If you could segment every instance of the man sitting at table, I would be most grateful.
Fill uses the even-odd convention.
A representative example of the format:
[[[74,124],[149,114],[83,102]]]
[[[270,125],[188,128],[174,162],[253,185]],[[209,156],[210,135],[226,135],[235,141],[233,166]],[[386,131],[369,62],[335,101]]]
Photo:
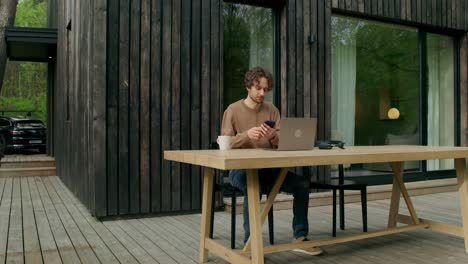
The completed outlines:
[[[225,110],[222,123],[221,132],[222,135],[232,136],[230,143],[231,148],[235,149],[252,148],[278,148],[278,136],[276,130],[279,126],[280,116],[279,111],[273,104],[264,101],[266,94],[272,90],[273,80],[271,73],[260,67],[256,67],[246,72],[244,80],[244,84],[248,94],[246,98],[233,103]],[[290,172],[289,171],[280,190],[294,195],[293,207],[293,225],[294,243],[299,243],[307,240],[308,230],[308,221],[309,183],[306,178]],[[248,240],[250,234],[248,212],[248,204],[246,182],[246,170],[231,170],[229,174],[232,185],[243,191],[244,195],[244,203],[243,207],[245,236],[244,243]],[[258,173],[262,192],[266,192],[271,189],[280,171],[280,168],[269,168],[265,169],[260,169]],[[312,247],[305,250],[295,250],[311,255],[317,255],[322,253],[321,249],[317,247]],[[275,120],[276,126],[272,128],[263,123],[268,120]]]

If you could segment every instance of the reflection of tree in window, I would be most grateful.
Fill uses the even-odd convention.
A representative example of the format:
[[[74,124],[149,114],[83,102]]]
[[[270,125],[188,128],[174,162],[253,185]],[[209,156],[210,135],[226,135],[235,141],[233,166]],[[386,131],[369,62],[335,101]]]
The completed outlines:
[[[245,72],[249,69],[256,66],[261,66],[271,71],[273,70],[272,29],[272,13],[271,9],[256,7],[252,6],[228,3],[224,3],[223,8],[224,30],[224,107],[244,97],[246,93],[243,87],[243,80]]]

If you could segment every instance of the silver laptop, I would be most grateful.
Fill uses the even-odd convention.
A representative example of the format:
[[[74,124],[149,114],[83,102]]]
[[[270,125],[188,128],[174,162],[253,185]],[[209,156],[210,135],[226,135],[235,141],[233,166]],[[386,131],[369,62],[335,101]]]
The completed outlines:
[[[317,122],[317,118],[283,118],[280,122],[279,144],[277,150],[312,150],[315,144]]]

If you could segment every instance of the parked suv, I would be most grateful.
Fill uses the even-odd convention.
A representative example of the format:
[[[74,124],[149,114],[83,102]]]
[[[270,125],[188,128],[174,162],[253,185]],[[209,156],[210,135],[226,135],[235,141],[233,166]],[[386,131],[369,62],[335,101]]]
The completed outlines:
[[[0,144],[6,145],[6,150],[15,150],[34,149],[38,149],[42,153],[46,153],[46,129],[42,121],[33,119],[18,118],[10,117],[0,117]]]

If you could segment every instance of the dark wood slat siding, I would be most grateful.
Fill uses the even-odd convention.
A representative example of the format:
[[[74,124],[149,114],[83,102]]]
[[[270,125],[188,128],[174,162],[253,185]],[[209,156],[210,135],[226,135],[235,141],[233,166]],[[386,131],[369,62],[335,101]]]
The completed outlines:
[[[319,74],[317,70],[319,61],[318,60],[318,56],[319,52],[318,49],[319,45],[317,41],[310,45],[310,81],[311,85],[310,90],[311,88],[310,95],[311,93],[310,104],[309,109],[304,109],[310,112],[310,117],[318,117],[318,74]],[[312,33],[314,36],[318,37],[319,26],[318,25],[318,1],[311,1],[311,9],[310,14],[311,12],[310,21],[311,25],[310,25]]]
[[[119,0],[119,50],[117,54],[109,53],[109,56],[118,56],[119,72],[119,79],[118,110],[118,163],[113,165],[118,167],[118,179],[119,183],[118,188],[118,214],[126,214],[130,212],[129,193],[129,120],[129,70],[130,44],[129,40],[130,30],[130,23],[128,23],[130,16],[130,0]]]
[[[295,117],[304,117],[304,75],[299,73],[303,72],[304,64],[304,49],[303,40],[308,38],[304,34],[304,18],[302,13],[303,11],[303,1],[296,1],[296,11],[297,13],[295,21],[296,39],[296,72],[296,88],[295,103],[291,102],[292,105],[295,105]]]
[[[150,150],[151,161],[150,165],[151,185],[151,212],[157,212],[161,211],[161,170],[162,159],[161,154],[162,150],[161,145],[161,91],[161,79],[162,45],[161,37],[162,15],[162,1],[158,0],[151,0],[151,77],[151,88],[150,92],[151,96],[151,114],[150,141],[151,145]]]
[[[291,117],[295,116],[296,89],[296,27],[295,23],[296,19],[296,1],[288,1],[287,12],[287,80],[287,87],[285,87],[287,92],[287,98],[280,98],[284,101],[286,100],[285,104],[287,108],[286,116]]]
[[[151,12],[151,0],[141,0],[141,28],[140,39],[141,43],[140,62],[140,141],[140,213],[146,213],[150,212],[151,195],[150,174],[150,107],[151,109],[150,102],[150,72],[151,28],[151,22],[150,18]]]
[[[192,2],[182,4],[181,19],[181,61],[186,62],[181,64],[181,130],[183,135],[185,131],[191,131],[191,111],[190,106],[191,90],[190,81],[191,73],[190,75],[191,68],[190,59],[191,51],[190,47],[191,41],[191,10]],[[182,163],[181,172],[181,210],[191,210],[191,166]],[[185,135],[181,137],[181,149],[190,149],[190,135]]]
[[[345,1],[347,0],[338,0],[338,7],[342,9],[345,9]]]
[[[372,10],[371,7],[372,0],[364,0],[363,6],[364,4],[364,9],[363,13],[370,14]],[[336,6],[334,5],[331,6],[334,8],[336,8]]]
[[[458,28],[465,28],[465,18],[467,10],[467,7],[468,3],[466,1],[462,1],[462,7],[460,8],[460,12],[459,19]]]
[[[107,1],[74,1],[55,1],[51,2],[50,10],[55,10],[55,25],[58,31],[57,55],[54,86],[54,96],[52,108],[54,112],[54,125],[53,129],[54,151],[56,159],[57,173],[68,187],[86,206],[95,215],[100,216],[107,215],[107,147],[106,143],[107,97],[107,38]],[[66,26],[71,20],[71,31],[66,30]]]
[[[447,15],[446,0],[441,0],[440,3],[441,20],[440,25],[443,27],[447,27]],[[424,6],[421,7],[424,16],[424,10],[425,12]],[[426,23],[426,21],[423,16],[423,18],[422,23]],[[423,3],[426,1],[422,1]]]
[[[211,54],[210,59],[210,73],[211,77],[210,88],[211,89],[210,106],[212,106],[210,120],[210,136],[211,142],[216,140],[217,137],[220,133],[220,124],[222,121],[222,114],[223,108],[220,104],[223,100],[220,90],[222,86],[220,82],[220,78],[222,70],[220,67],[221,53],[216,52]],[[221,51],[221,45],[220,41],[221,31],[221,20],[220,16],[222,15],[221,8],[221,1],[217,0],[210,0],[210,26],[211,30],[210,35],[210,50],[217,50]],[[221,201],[222,197],[219,193],[215,199]],[[219,184],[223,180],[219,176],[217,180]]]
[[[57,76],[56,69],[58,64],[57,63],[56,58],[54,58],[54,61],[48,64],[47,91],[47,149],[47,155],[54,156],[55,147],[54,144],[54,135],[55,131],[54,124],[56,122],[55,99],[55,92],[56,80],[55,76]],[[48,0],[47,10],[48,16],[48,27],[53,28],[57,28],[58,24],[58,7],[57,0]]]
[[[456,27],[457,10],[457,4],[458,0],[452,0],[452,5],[451,9],[452,7],[451,27]],[[433,14],[434,16],[434,11]]]
[[[105,175],[106,159],[105,160],[106,150],[106,118],[100,119],[103,124],[98,124],[98,127],[105,128],[94,135],[88,133],[90,127],[95,125],[88,120],[94,120],[93,116],[91,116],[91,112],[102,110],[106,111],[106,84],[107,80],[106,67],[104,69],[99,69],[102,75],[96,80],[92,70],[94,66],[95,60],[101,60],[106,66],[106,54],[100,54],[94,59],[90,52],[95,49],[89,41],[95,38],[90,36],[97,33],[92,31],[91,25],[94,25],[98,19],[103,23],[107,23],[107,15],[102,16],[102,12],[93,17],[95,18],[91,21],[87,21],[81,20],[80,40],[82,40],[79,58],[86,58],[84,63],[80,63],[80,84],[78,87],[78,104],[77,121],[79,133],[79,144],[77,145],[78,155],[77,165],[84,173],[83,175],[87,181],[82,184],[81,192],[85,193],[87,192],[94,193],[99,197],[93,196],[89,198],[90,204],[95,205],[95,210],[102,214],[106,214],[107,202],[106,193],[95,193],[93,190],[97,184],[105,186],[106,182],[106,177],[97,178],[94,174],[94,170],[90,170],[87,166],[89,160],[89,156],[94,156],[94,151],[102,153],[105,158],[100,161],[105,163],[102,168],[99,163],[97,168]],[[81,14],[91,14],[92,1],[83,1],[81,8]],[[93,98],[92,106],[97,101],[102,102],[99,110],[89,108],[90,104],[87,104],[89,98]],[[90,87],[95,85],[90,82],[94,82],[104,85],[95,90],[96,94],[90,95]],[[101,147],[97,149],[91,149],[92,142],[100,142]],[[99,42],[94,43],[94,45],[106,45],[105,39],[103,43]],[[106,33],[106,26],[98,28]],[[84,115],[79,115],[79,113],[88,113]],[[103,3],[93,3],[98,5]],[[94,202],[99,200],[99,203]],[[105,51],[106,47],[102,50]]]
[[[190,143],[192,149],[201,149],[201,70],[201,1],[193,1],[191,11],[192,22],[191,25],[191,56],[192,54],[191,63],[191,97],[190,101],[191,109],[191,132],[190,137],[191,141]],[[193,210],[197,210],[201,208],[201,169],[197,166],[192,166],[191,171],[192,176],[191,193],[191,207]]]
[[[426,8],[426,2],[428,1],[422,0],[421,1],[421,23],[425,24],[427,19],[426,16],[427,9]],[[446,1],[444,0],[443,0],[444,2]]]
[[[314,5],[309,1],[304,1],[303,4],[303,37],[301,42],[303,53],[302,67],[303,77],[303,94],[302,98],[303,104],[303,117],[311,117],[311,73],[311,50],[316,45],[312,44],[313,45],[309,44],[308,38],[314,34],[313,30],[311,28],[312,17],[311,14],[311,5]]]
[[[116,54],[113,56],[109,56],[107,61],[109,74],[107,76],[108,80],[107,99],[107,109],[108,113],[107,126],[107,162],[109,166],[107,173],[107,183],[108,187],[107,198],[108,202],[107,207],[107,215],[118,215],[118,181],[119,171],[118,162],[119,146],[118,129],[119,131],[118,122],[119,117],[118,114],[119,74],[119,65],[118,61],[119,57],[119,1],[110,1],[109,4],[108,22],[109,26],[109,40],[107,43],[107,49],[110,54]]]
[[[468,3],[464,0],[376,0],[357,0],[349,2],[346,0],[322,0],[331,4],[331,8],[344,12],[349,11],[355,13],[360,13],[373,16],[394,19],[399,19],[412,22],[423,25],[462,30],[468,30]]]
[[[111,163],[124,170],[118,177],[118,214],[160,213],[196,210],[200,209],[201,187],[200,169],[164,161],[162,153],[165,149],[175,149],[206,148],[218,135],[222,114],[221,93],[222,69],[221,25],[222,5],[218,0],[205,0],[199,3],[183,0],[172,1],[166,0],[139,0],[127,1],[123,0],[119,4],[119,24],[109,24],[111,31],[119,32],[119,46],[113,53],[118,59],[116,69],[119,77],[118,110],[116,116],[118,132],[119,156]],[[112,126],[110,114],[108,126]],[[122,183],[128,184],[126,189]],[[149,177],[145,179],[146,172]]]
[[[467,29],[468,29],[468,3],[466,3],[464,15],[465,19],[464,28]]]
[[[170,105],[171,99],[170,93],[171,93],[171,47],[170,48],[171,40],[171,24],[172,0],[164,0],[162,3],[162,50],[162,74],[161,78],[162,82],[161,88],[162,92],[161,110],[162,114],[162,129],[161,127],[162,135],[162,150],[171,149],[171,124],[170,122],[172,109]],[[161,189],[152,191],[161,192],[161,211],[167,212],[171,210],[171,171],[170,162],[163,160],[162,163],[162,174]]]
[[[130,53],[129,62],[130,66],[129,87],[129,152],[129,189],[130,213],[139,213],[140,209],[140,135],[140,112],[139,110],[141,102],[140,93],[140,84],[141,80],[140,71],[140,59],[141,45],[140,47],[141,0],[131,0],[130,21]]]
[[[325,124],[324,124],[326,108],[326,104],[324,100],[321,100],[326,97],[325,76],[326,71],[325,68],[325,54],[326,50],[325,33],[325,9],[326,1],[318,1],[318,12],[317,16],[318,36],[317,47],[318,45],[317,80],[318,84],[317,97],[319,98],[317,107],[318,109],[317,113],[318,121],[318,133],[317,137],[320,139],[325,139],[326,135]]]
[[[181,4],[180,0],[172,0],[172,38],[171,49],[172,53],[171,70],[172,81],[171,90],[171,124],[172,128],[171,137],[171,149],[180,149],[180,141],[181,137],[180,124],[181,126],[180,119],[181,114],[180,101],[181,97],[180,88],[180,74],[181,76],[180,67],[180,20]],[[181,183],[180,163],[176,162],[172,162],[171,167],[171,204],[170,211],[180,211],[181,207],[181,188],[180,181]],[[212,39],[209,36],[208,39]]]
[[[462,146],[468,146],[468,34],[465,34],[460,42],[460,96],[459,100],[460,106],[460,142]]]
[[[76,92],[78,84],[80,77],[78,73],[78,58],[77,54],[79,50],[79,32],[80,28],[79,25],[80,20],[72,20],[72,29],[75,29],[72,33],[72,39],[70,57],[69,61],[71,74],[70,75],[71,78],[69,82],[70,83],[69,92],[70,99],[69,100],[69,120],[70,120],[67,133],[70,152],[68,164],[69,174],[69,181],[72,182],[73,180],[74,172],[79,169],[76,164],[77,158],[77,153],[76,148],[77,144],[71,144],[71,139],[74,138],[78,139],[78,135],[76,135],[76,130],[77,96]],[[72,17],[76,17],[80,16],[79,7],[76,3],[72,3],[73,8],[71,12],[72,13]],[[73,187],[73,191],[76,193],[81,193],[81,189],[83,182],[86,182],[86,180],[77,182]],[[89,205],[88,197],[85,197],[85,203]]]
[[[394,0],[392,0],[388,2],[388,9],[387,16],[391,17],[395,17],[395,4]],[[360,12],[362,11],[357,10]]]

